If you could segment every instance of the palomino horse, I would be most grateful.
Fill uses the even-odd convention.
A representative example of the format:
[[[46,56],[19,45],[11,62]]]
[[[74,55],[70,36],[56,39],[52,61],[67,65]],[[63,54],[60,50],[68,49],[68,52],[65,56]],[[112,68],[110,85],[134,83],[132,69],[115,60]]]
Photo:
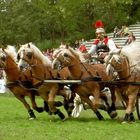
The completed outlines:
[[[64,97],[64,101],[68,99],[68,97],[67,93],[63,90],[60,90],[64,87],[59,85],[58,83],[48,83],[43,81],[46,80],[50,80],[58,78],[58,73],[55,73],[51,66],[51,62],[48,57],[43,55],[43,54],[34,44],[30,43],[27,44],[23,45],[22,44],[18,52],[18,57],[19,61],[18,66],[22,71],[25,68],[30,67],[31,69],[33,81],[34,86],[36,86],[38,90],[39,95],[47,102],[49,106],[50,112],[56,114],[63,120],[65,117],[63,113],[58,109],[56,108],[55,103],[55,96],[57,95],[61,95]],[[70,73],[66,73],[66,75],[64,72],[60,73],[59,74],[62,79],[66,79],[69,74]],[[68,114],[68,116],[70,111],[67,107],[70,106],[65,104],[66,102],[63,104],[66,105],[67,106],[64,106]]]
[[[32,85],[29,80],[30,80],[30,72],[21,74],[16,63],[16,59],[15,61],[16,56],[13,54],[16,54],[16,52],[13,52],[13,48],[11,51],[10,47],[11,48],[9,44],[7,47],[7,49],[1,49],[0,52],[0,67],[3,71],[4,70],[6,77],[6,85],[18,100],[19,100],[23,103],[25,107],[28,111],[30,119],[34,119],[35,117],[35,115],[33,111],[30,106],[25,99],[25,96],[29,96],[30,99],[32,104],[32,108],[36,110],[38,112],[43,112],[43,108],[41,107],[37,107],[37,105],[35,101],[35,96],[38,95],[36,91],[37,90],[32,89],[33,90],[28,90],[26,85],[30,86],[30,89],[32,86]]]
[[[114,72],[118,74],[116,75],[115,73],[113,81],[116,82],[117,92],[119,92],[122,96],[124,100],[126,103],[125,117],[124,117],[123,121],[126,122],[130,121],[131,122],[135,121],[133,114],[133,113],[135,106],[137,96],[139,91],[139,87],[136,83],[136,82],[140,82],[140,77],[137,70],[135,68],[136,65],[130,66],[129,62],[126,56],[122,55],[118,53],[112,53],[108,56],[107,56],[105,60],[106,64],[106,69],[108,74],[114,74]]]
[[[87,103],[95,113],[100,121],[101,119],[102,121],[103,117],[97,109],[98,109],[99,105],[99,99],[100,97],[106,100],[107,99],[106,98],[106,97],[101,91],[106,85],[103,83],[98,84],[100,83],[97,81],[103,80],[107,80],[108,78],[106,74],[104,65],[102,64],[94,65],[90,65],[85,63],[81,63],[79,56],[77,52],[71,48],[66,46],[65,48],[60,48],[55,51],[54,51],[53,55],[54,59],[53,64],[53,69],[59,70],[67,66],[72,76],[72,79],[76,80],[80,80],[83,82],[80,84],[73,85],[73,89],[75,93],[76,93],[80,96],[81,100]],[[112,118],[116,116],[117,115],[115,111],[115,113],[112,113],[112,109],[111,111],[109,105],[106,101],[107,106],[107,110],[110,115]],[[89,98],[89,96],[94,96],[94,102],[92,102]]]

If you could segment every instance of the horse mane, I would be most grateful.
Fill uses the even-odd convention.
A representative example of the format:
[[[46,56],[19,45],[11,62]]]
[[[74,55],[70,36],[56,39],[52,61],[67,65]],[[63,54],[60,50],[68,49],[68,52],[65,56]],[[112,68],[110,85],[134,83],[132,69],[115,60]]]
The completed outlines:
[[[66,47],[62,46],[64,47],[61,47],[57,49],[53,52],[53,58],[54,58],[60,53],[65,51],[66,52],[70,54],[68,55],[73,55],[78,59],[80,60],[80,57],[78,53],[71,47],[70,46],[68,47],[64,46]]]
[[[16,63],[17,59],[17,53],[15,47],[10,45],[7,45],[6,49],[3,50],[8,54],[8,56],[12,58],[10,59],[13,59]]]
[[[116,62],[119,62],[120,58],[120,55],[118,51],[118,53],[114,52],[110,53],[110,54],[106,56],[104,60],[105,60],[106,71],[107,75],[113,75],[114,71],[114,67],[109,63],[113,60],[111,59],[115,59]]]
[[[135,69],[139,71],[140,71],[140,43],[135,41],[136,42],[134,42],[127,46],[121,49],[121,53],[119,53],[127,57],[129,62],[130,66],[131,67],[135,66]]]
[[[114,56],[114,59],[117,61],[115,62],[119,62],[120,58],[120,56],[116,54],[114,54],[112,58],[110,59],[113,59]]]
[[[42,63],[46,65],[51,65],[51,63],[50,59],[46,56],[45,57],[41,51],[40,51],[38,47],[37,47],[31,42],[23,45],[22,45],[18,52],[21,52],[19,51],[24,50],[25,47],[28,47],[29,44],[29,46],[34,53],[34,57],[35,56],[40,60],[41,60]]]
[[[78,59],[80,60],[80,54],[78,54],[78,52],[71,47],[69,47],[70,52]]]

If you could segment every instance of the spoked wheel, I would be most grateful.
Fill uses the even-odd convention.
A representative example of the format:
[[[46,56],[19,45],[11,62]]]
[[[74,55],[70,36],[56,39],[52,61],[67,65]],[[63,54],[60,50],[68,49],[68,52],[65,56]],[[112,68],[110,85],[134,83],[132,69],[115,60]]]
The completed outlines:
[[[136,105],[136,109],[138,118],[140,121],[140,96],[137,96]]]

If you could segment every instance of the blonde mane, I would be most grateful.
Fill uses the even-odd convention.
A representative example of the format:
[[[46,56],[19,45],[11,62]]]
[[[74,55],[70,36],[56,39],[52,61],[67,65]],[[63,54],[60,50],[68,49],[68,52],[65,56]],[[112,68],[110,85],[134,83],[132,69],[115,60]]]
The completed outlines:
[[[74,48],[69,47],[70,52],[78,59],[80,60],[80,54],[78,54],[78,52],[73,49]]]
[[[68,47],[64,46],[66,47],[63,46],[63,47],[56,49],[53,53],[53,57],[54,59],[57,55],[65,52],[69,54],[70,55],[74,55],[79,61],[80,59],[80,57],[78,53],[71,47],[70,46]]]
[[[131,69],[135,68],[135,70],[140,71],[140,43],[138,42],[134,42],[129,45],[123,48],[122,49],[120,54],[126,56],[128,59],[130,66],[131,67],[133,68]]]
[[[17,59],[17,53],[15,47],[10,45],[7,45],[7,49],[6,47],[5,51],[8,55],[9,57],[10,55],[11,59],[13,59],[16,63]]]
[[[50,66],[51,65],[51,62],[50,59],[47,56],[43,55],[43,53],[39,50],[39,48],[38,48],[34,44],[30,42],[30,43],[28,43],[21,46],[21,47],[18,52],[22,51],[22,50],[24,50],[25,48],[28,48],[31,49],[31,51],[34,53],[34,55],[37,59],[41,60],[42,64],[44,64],[44,65],[49,65]],[[28,47],[29,44],[29,47]],[[30,47],[30,48],[29,48]]]

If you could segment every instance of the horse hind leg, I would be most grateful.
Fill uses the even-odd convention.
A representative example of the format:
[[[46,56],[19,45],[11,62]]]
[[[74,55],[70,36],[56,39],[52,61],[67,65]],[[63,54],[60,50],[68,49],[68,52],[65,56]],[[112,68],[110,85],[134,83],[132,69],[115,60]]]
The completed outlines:
[[[17,99],[19,99],[24,105],[24,106],[28,111],[29,116],[29,120],[32,120],[36,118],[36,117],[33,111],[30,107],[28,103],[26,101],[24,97],[25,96],[19,96],[15,95]]]
[[[130,113],[129,118],[130,116],[130,122],[135,122],[135,118],[133,114],[134,113]]]
[[[48,101],[49,111],[50,109],[51,113],[55,113],[54,114],[59,116],[61,120],[64,120],[65,118],[64,114],[58,109],[56,108],[55,103],[54,101]]]
[[[118,115],[116,111],[116,105],[115,107],[116,97],[115,92],[115,88],[113,87],[114,88],[109,88],[111,93],[111,102],[112,100],[111,106],[108,111],[108,113],[112,119],[116,117]]]
[[[135,106],[135,101],[137,96],[136,93],[132,92],[134,93],[128,96],[128,105],[126,111],[125,118],[124,116],[123,122],[129,122],[127,121],[134,122],[135,122],[135,119],[133,113],[132,113]],[[127,118],[127,116],[128,116],[128,117]]]
[[[63,96],[64,99],[63,104],[64,108],[66,111],[69,117],[71,116],[72,112],[72,111],[74,108],[74,103],[75,93],[74,93],[71,91],[67,89],[64,89],[59,91],[59,95]]]
[[[55,96],[56,96],[58,92],[57,87],[56,89],[55,87],[51,89],[48,95],[48,103],[50,111],[56,115],[58,115],[59,116],[61,120],[65,120],[65,116],[60,110],[56,108],[55,103]]]
[[[42,107],[38,107],[35,100],[35,93],[33,93],[37,91],[33,91],[32,93],[29,93],[29,97],[31,101],[32,104],[32,108],[38,112],[38,113],[42,113],[44,110],[44,108]]]
[[[71,99],[64,99],[64,107],[69,117],[71,117],[72,112],[74,108],[74,98],[76,97],[72,95],[70,98]],[[76,93],[71,93],[74,94]]]
[[[104,119],[102,115],[100,113],[95,107],[92,101],[87,97],[81,97],[80,95],[81,99],[82,100],[88,104],[94,112],[99,120],[103,120]]]

